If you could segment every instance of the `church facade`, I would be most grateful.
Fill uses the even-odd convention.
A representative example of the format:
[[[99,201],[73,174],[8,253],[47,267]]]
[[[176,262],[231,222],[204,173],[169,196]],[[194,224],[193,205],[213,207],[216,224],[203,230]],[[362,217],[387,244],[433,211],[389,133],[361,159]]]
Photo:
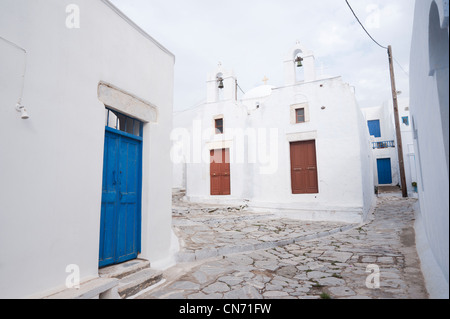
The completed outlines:
[[[363,220],[372,206],[374,195],[374,189],[369,135],[361,112],[357,104],[352,88],[339,77],[320,77],[316,75],[314,54],[298,43],[288,52],[284,60],[285,85],[277,87],[265,84],[248,91],[240,100],[236,98],[237,82],[233,72],[225,69],[221,65],[207,77],[207,101],[193,109],[175,114],[173,135],[174,187],[186,188],[187,200],[200,202],[247,205],[249,210],[274,212],[308,220],[328,220],[358,222]],[[304,73],[299,78],[298,69]]]

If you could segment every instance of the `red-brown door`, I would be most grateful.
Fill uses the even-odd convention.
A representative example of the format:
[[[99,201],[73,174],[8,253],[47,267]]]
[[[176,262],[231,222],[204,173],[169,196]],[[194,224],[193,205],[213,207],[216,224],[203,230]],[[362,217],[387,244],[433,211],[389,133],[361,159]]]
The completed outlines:
[[[317,170],[316,151],[315,140],[310,141],[294,142],[290,144],[291,168],[291,174],[292,194],[311,194],[318,193],[318,179]]]
[[[210,181],[211,179],[211,195],[231,195],[230,178],[230,164],[229,149],[219,149],[217,150],[211,150]]]

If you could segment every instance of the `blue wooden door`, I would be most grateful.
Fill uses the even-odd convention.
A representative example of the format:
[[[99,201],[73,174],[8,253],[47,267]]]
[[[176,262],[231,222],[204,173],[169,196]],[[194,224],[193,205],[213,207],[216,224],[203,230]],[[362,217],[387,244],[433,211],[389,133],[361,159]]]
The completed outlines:
[[[392,184],[392,175],[391,162],[390,158],[385,158],[387,159],[377,159],[378,182],[378,184],[382,185],[387,184]]]
[[[142,173],[142,139],[120,131],[106,127],[105,140],[101,218],[99,266],[102,267],[137,258],[141,248],[141,193],[142,183],[141,179]]]

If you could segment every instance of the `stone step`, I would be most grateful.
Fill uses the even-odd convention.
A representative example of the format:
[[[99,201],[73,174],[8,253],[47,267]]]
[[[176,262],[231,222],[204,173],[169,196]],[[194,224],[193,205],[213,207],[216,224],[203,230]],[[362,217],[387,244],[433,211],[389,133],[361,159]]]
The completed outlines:
[[[173,195],[183,195],[183,197],[186,193],[186,190],[184,189],[173,189],[172,192]]]
[[[135,259],[130,261],[119,264],[106,267],[99,270],[99,276],[103,278],[114,278],[121,279],[128,276],[140,271],[146,269],[150,268],[150,263],[148,260],[140,259]]]
[[[163,279],[163,272],[148,268],[141,270],[123,278],[119,281],[118,290],[119,295],[124,299],[128,298],[135,295],[141,291],[159,282]]]
[[[150,268],[150,263],[148,260],[140,259],[137,259],[119,264],[106,267],[99,270],[100,277],[105,279],[112,278],[118,280],[118,287],[117,291],[121,298],[124,299],[128,298],[157,283],[163,279],[163,273],[159,271]]]

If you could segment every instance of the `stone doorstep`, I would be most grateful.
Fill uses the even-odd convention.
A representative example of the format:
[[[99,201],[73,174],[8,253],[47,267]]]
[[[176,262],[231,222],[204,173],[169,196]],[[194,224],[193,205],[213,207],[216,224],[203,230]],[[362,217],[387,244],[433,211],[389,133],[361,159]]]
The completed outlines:
[[[144,269],[137,272],[121,279],[118,286],[118,292],[121,298],[125,299],[130,297],[151,286],[159,282],[163,279],[163,273],[160,271],[148,268],[149,269]]]
[[[121,298],[125,299],[132,296],[149,287],[157,283],[163,279],[163,273],[159,271],[150,268],[150,262],[143,259],[136,259],[127,262],[103,268],[99,270],[100,277],[105,278],[113,278],[118,281],[118,293]]]
[[[139,271],[145,269],[150,268],[150,262],[146,260],[142,259],[136,259],[123,263],[106,267],[99,270],[99,276],[103,278],[112,278],[121,279]]]

